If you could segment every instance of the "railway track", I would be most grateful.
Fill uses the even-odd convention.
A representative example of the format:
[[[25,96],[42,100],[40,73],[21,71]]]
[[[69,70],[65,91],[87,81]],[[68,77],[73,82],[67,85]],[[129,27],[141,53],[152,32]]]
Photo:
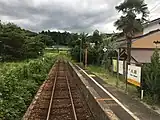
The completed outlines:
[[[72,76],[69,70],[68,65],[67,63],[61,60],[56,63],[55,68],[52,72],[52,73],[45,85],[42,91],[40,96],[34,106],[29,117],[28,116],[28,120],[92,120],[94,119],[93,116],[90,111],[88,106],[83,98],[77,85],[75,81],[76,81]]]

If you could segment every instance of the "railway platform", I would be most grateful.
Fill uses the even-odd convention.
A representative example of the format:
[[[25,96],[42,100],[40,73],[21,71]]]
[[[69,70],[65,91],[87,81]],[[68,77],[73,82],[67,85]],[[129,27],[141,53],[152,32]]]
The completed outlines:
[[[103,109],[110,109],[118,119],[123,120],[160,120],[160,114],[149,108],[138,100],[134,99],[128,95],[114,87],[110,85],[109,85],[99,77],[87,70],[86,70],[81,66],[75,65],[75,67],[82,76],[84,77],[90,87],[91,85],[92,89],[94,89],[99,96],[99,98],[94,98],[99,102],[105,102],[104,106],[103,104]]]

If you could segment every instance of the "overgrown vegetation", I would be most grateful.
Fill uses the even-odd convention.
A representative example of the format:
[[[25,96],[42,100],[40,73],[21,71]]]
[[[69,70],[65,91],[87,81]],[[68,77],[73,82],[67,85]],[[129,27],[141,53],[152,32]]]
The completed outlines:
[[[47,54],[40,58],[32,60],[26,60],[22,62],[6,63],[1,63],[0,74],[0,119],[3,120],[20,120],[27,109],[39,87],[46,78],[49,71],[51,67],[54,63],[56,59],[56,54],[52,53],[51,54]]]
[[[118,80],[117,76],[117,74],[112,73],[106,69],[102,66],[101,66],[90,65],[86,68],[91,71],[102,79],[108,84],[114,87],[115,87],[115,86],[122,90],[125,90],[125,86],[126,88],[124,77],[121,78],[121,76]],[[137,92],[138,94],[137,88],[132,85],[128,84],[128,93],[133,97],[137,97]],[[118,82],[118,86],[115,85],[117,84],[117,80]]]
[[[12,23],[2,23],[0,20],[0,61],[11,61],[22,60],[30,58],[37,58],[38,56],[42,56],[44,52],[44,50],[46,46],[51,47],[54,45],[67,45],[72,42],[71,41],[75,40],[74,37],[74,36],[78,34],[71,34],[67,32],[62,33],[58,32],[53,32],[47,31],[45,32],[43,31],[40,33],[31,32],[31,31],[23,29],[16,25]]]
[[[67,46],[71,41],[71,40],[75,39],[73,38],[75,34],[76,36],[77,34],[78,33],[73,34],[75,33],[70,34],[72,33],[66,32],[67,31],[60,33],[62,32],[58,32],[52,31],[52,33],[49,29],[48,31],[43,31],[39,33],[42,35],[46,35],[50,37],[50,38],[51,39],[47,40],[46,45],[48,46],[52,46],[53,44],[56,45],[62,45]]]
[[[25,30],[12,23],[4,23],[0,22],[0,48],[1,46],[0,52],[0,56],[2,61],[7,61],[20,60],[28,58],[35,58],[41,55],[43,55],[43,51],[45,47],[45,45],[43,41],[39,36],[38,34],[27,30]]]
[[[151,62],[150,64],[146,64],[143,66],[142,79],[144,84],[143,85],[145,92],[146,93],[145,96],[150,98],[149,102],[150,101],[151,102],[152,100],[152,104],[157,103],[160,99],[160,79],[159,81],[160,77],[160,58],[158,50],[156,49],[154,53],[151,58]]]
[[[81,61],[84,62],[85,49],[87,49],[88,53],[87,52],[88,60],[88,64],[101,65],[99,64],[105,63],[102,61],[106,61],[103,59],[105,59],[109,56],[111,57],[115,56],[114,49],[116,47],[112,47],[114,46],[113,43],[115,43],[115,35],[113,34],[100,34],[98,30],[94,30],[93,35],[88,36],[90,35],[83,33],[79,34],[81,35],[76,36],[74,41],[72,42],[70,48],[71,46],[71,55],[74,60],[79,61],[80,61],[80,52],[81,54]],[[103,51],[103,47],[104,48],[108,49],[108,54],[104,54],[106,53]],[[94,46],[91,45],[94,43]],[[81,49],[81,53],[80,51]]]

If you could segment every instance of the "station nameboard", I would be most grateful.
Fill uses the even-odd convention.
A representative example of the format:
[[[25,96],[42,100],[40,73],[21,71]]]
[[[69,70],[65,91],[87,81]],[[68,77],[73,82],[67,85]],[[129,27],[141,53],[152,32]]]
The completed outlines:
[[[128,65],[128,70],[127,81],[130,83],[140,87],[141,83],[141,67],[136,66],[132,65]]]

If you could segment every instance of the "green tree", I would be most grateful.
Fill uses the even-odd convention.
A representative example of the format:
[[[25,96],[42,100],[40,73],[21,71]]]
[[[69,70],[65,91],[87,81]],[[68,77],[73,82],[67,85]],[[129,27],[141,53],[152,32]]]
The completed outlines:
[[[77,61],[80,61],[80,49],[82,54],[84,54],[82,55],[82,59],[84,59],[84,55],[85,49],[87,49],[88,45],[88,34],[84,33],[79,34],[81,35],[76,34],[72,34],[71,41],[68,43],[71,45],[69,45],[71,48],[71,52],[70,50],[71,54],[71,55],[73,58],[74,59]]]
[[[88,45],[89,43],[88,48],[88,63],[91,64],[100,64],[100,60],[102,59],[100,59],[101,53],[102,52],[97,50],[99,49],[102,42],[102,37],[99,31],[97,30],[95,30],[92,35],[91,35],[87,37],[88,41]]]
[[[85,67],[87,64],[88,58],[87,54],[88,56],[88,48],[89,44],[88,37],[88,33],[84,33],[84,32],[80,34],[80,37],[82,45],[82,49],[81,50],[83,49],[85,51],[81,52],[83,53],[83,57],[82,57],[84,60]]]
[[[144,0],[126,0],[118,6],[115,7],[118,12],[122,12],[124,14],[115,22],[115,26],[116,26],[118,30],[122,30],[126,38],[127,42],[127,52],[128,56],[127,60],[130,65],[131,55],[131,40],[135,34],[136,33],[142,31],[142,23],[146,20],[146,16],[147,18],[149,11],[148,13],[148,9],[147,4],[144,3]],[[137,17],[139,14],[140,18]]]
[[[93,35],[91,39],[91,42],[94,42],[97,47],[98,45],[98,44],[102,43],[102,39],[100,34],[98,30],[95,30],[93,33]]]
[[[17,26],[11,23],[7,23],[9,24],[1,24],[1,28],[2,28],[0,32],[1,47],[2,45],[1,51],[2,59],[5,60],[11,59],[9,60],[17,59],[21,58],[23,54],[22,51],[23,48],[22,47],[24,43],[25,36],[22,36],[24,35],[20,33],[22,33],[20,28]]]
[[[40,42],[44,43],[45,46],[50,46],[54,45],[54,41],[52,40],[51,36],[42,34],[40,34],[36,36],[38,40],[39,38]]]
[[[156,101],[160,100],[160,79],[159,81],[160,75],[160,58],[157,48],[151,58],[151,62],[150,64],[146,64],[143,66],[142,75],[142,80],[143,78],[145,85],[144,83],[145,90],[148,94],[149,92],[149,94],[154,101],[154,102],[158,102]]]
[[[71,40],[72,34],[68,32],[66,32],[66,31],[62,33],[60,32],[56,32],[54,31],[52,32],[48,30],[49,31],[43,31],[39,33],[41,34],[50,36],[53,41],[55,45],[65,45],[65,46],[69,44],[70,42],[70,38]],[[48,43],[50,44],[46,46],[52,46],[52,43]]]
[[[80,34],[80,38],[82,41],[82,48],[84,49],[89,46],[88,45],[89,43],[87,42],[89,42],[87,38],[88,38],[88,33],[84,33],[84,32]]]
[[[43,54],[43,49],[44,51],[45,46],[40,37],[39,39],[39,36],[35,36],[37,37],[33,37],[25,40],[25,44],[23,45],[24,51],[24,57],[27,58],[35,58]]]
[[[10,60],[10,61],[14,60],[18,60],[26,58],[34,57],[34,58],[39,56],[43,54],[44,46],[44,44],[50,44],[49,42],[51,41],[51,37],[46,35],[39,35],[36,33],[32,32],[28,30],[22,29],[16,25],[12,23],[6,23],[8,24],[2,23],[0,21],[0,48],[0,55],[3,61],[7,61]],[[40,52],[41,54],[38,53]]]
[[[79,38],[79,37],[78,33],[72,33],[68,42],[68,46],[72,48],[74,48],[75,45],[80,45],[80,42],[78,38]]]
[[[104,35],[102,38],[103,41],[100,46],[98,50],[98,51],[100,55],[99,54],[99,59],[103,60],[101,62],[103,66],[104,64],[106,68],[110,68],[111,66],[111,61],[112,57],[116,57],[117,56],[115,51],[118,47],[118,45],[116,41],[116,37],[117,38],[113,33],[112,36]],[[103,51],[104,48],[106,48],[106,52]]]

